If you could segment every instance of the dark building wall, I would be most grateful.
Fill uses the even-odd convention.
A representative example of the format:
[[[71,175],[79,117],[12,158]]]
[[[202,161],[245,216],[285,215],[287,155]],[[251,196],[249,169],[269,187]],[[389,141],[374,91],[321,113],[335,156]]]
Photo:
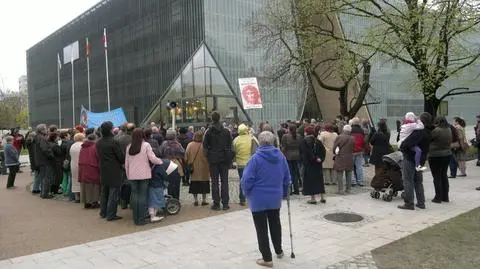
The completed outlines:
[[[105,72],[105,59],[102,40],[103,28],[107,26],[111,108],[124,107],[129,121],[140,122],[172,82],[182,67],[204,39],[204,9],[203,0],[144,0],[140,1],[122,0],[113,0],[96,6],[27,51],[27,68],[30,99],[29,103],[31,124],[35,125],[41,123],[58,124],[57,53],[61,55],[64,47],[78,39],[80,46],[80,59],[74,62],[75,76],[75,120],[78,124],[81,105],[88,106],[87,87],[87,70],[85,52],[85,36],[89,37],[91,48],[90,64],[92,111],[97,112],[107,111],[107,98]],[[62,127],[71,127],[72,121],[71,64],[62,65],[61,76]]]

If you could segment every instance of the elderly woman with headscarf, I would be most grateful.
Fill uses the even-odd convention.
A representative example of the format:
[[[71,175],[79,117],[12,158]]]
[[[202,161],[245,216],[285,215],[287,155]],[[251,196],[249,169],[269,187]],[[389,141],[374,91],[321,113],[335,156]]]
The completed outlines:
[[[192,142],[188,144],[185,155],[186,163],[190,166],[191,174],[191,181],[189,189],[189,193],[193,194],[194,198],[194,206],[198,206],[198,194],[202,194],[202,201],[201,205],[205,206],[209,204],[206,200],[207,193],[210,193],[210,172],[207,157],[203,154],[203,148],[202,144],[203,140],[203,131],[197,131],[194,135]]]
[[[273,267],[272,255],[269,244],[268,227],[270,228],[271,239],[278,259],[284,257],[281,241],[281,233],[280,210],[282,202],[282,197],[286,197],[290,180],[290,173],[288,167],[287,161],[281,151],[273,146],[277,137],[271,132],[265,131],[258,136],[260,146],[250,160],[246,166],[241,181],[242,189],[248,200],[250,209],[251,209],[256,230],[259,248],[263,258],[256,261],[259,266]]]
[[[303,195],[312,197],[308,202],[310,204],[317,204],[316,195],[320,194],[321,198],[320,203],[326,203],[326,200],[324,199],[325,189],[323,175],[322,165],[325,159],[326,153],[325,148],[321,141],[319,141],[315,135],[315,127],[310,125],[304,129],[304,133],[305,137],[300,144],[300,155],[304,167],[303,190]]]
[[[96,142],[98,138],[93,129],[86,130],[87,140],[82,143],[79,158],[79,178],[81,190],[81,201],[84,205],[85,208],[99,208],[100,188],[100,172],[99,161],[97,155]]]
[[[82,133],[77,133],[74,137],[74,144],[70,148],[68,152],[70,159],[71,184],[71,189],[76,201],[81,202],[81,184],[79,181],[79,161],[81,148],[86,135]]]
[[[180,178],[184,176],[183,169],[184,164],[183,162],[185,155],[185,151],[181,144],[176,140],[176,131],[169,129],[166,134],[165,140],[162,144],[160,148],[160,156],[163,158],[168,159],[173,162],[178,166],[178,177],[174,175],[170,176],[175,179],[169,183],[168,189],[168,193],[174,198],[179,199],[180,195]]]

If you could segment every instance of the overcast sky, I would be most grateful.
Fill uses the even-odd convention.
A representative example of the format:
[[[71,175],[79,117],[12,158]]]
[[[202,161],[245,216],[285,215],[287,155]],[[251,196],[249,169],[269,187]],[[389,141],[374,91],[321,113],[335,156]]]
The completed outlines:
[[[0,88],[5,87],[12,90],[18,90],[18,78],[22,75],[26,74],[26,50],[64,25],[100,1],[98,0],[0,0]]]

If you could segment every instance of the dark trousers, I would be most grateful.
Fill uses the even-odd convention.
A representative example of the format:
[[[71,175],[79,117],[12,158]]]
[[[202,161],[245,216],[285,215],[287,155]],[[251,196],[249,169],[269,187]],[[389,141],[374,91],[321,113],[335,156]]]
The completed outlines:
[[[414,206],[414,201],[415,195],[417,200],[417,204],[421,205],[421,206],[425,205],[425,199],[423,181],[423,175],[421,172],[417,172],[415,162],[410,160],[406,158],[404,153],[404,160],[402,163],[402,175],[404,183],[404,188],[405,196],[404,201],[406,205],[410,206]]]
[[[243,192],[241,184],[241,180],[243,176],[244,167],[239,167],[238,170],[239,177],[240,181],[239,186],[239,198],[240,202],[245,202],[246,200],[245,196]]]
[[[7,183],[6,187],[9,188],[13,187],[14,185],[15,180],[17,172],[19,171],[19,165],[16,165],[12,166],[8,166],[9,172]]]
[[[178,200],[180,199],[180,176],[177,170],[176,170],[169,175],[169,184],[167,190],[169,195]]]
[[[112,219],[117,215],[117,211],[118,199],[120,191],[120,187],[111,187],[103,185],[102,184],[101,189],[100,206],[101,204],[100,216],[108,219]]]
[[[457,176],[458,164],[455,154],[452,154],[450,159],[449,166],[450,170],[450,174],[452,177],[456,177]]]
[[[299,193],[299,185],[300,177],[299,166],[298,161],[288,161],[288,164],[291,177],[291,180],[293,184],[293,192],[297,194]]]
[[[141,224],[139,223],[145,222],[145,217],[147,213],[148,193],[148,180],[131,180],[130,182],[132,187],[131,198],[131,205],[133,216],[133,220],[136,225]]]
[[[429,163],[434,182],[435,194],[435,199],[439,201],[449,201],[449,181],[447,173],[451,157],[449,156],[442,157],[429,157]]]
[[[185,164],[184,171],[184,177],[182,179],[183,184],[189,184],[190,182],[190,170],[188,166],[186,165]]]
[[[46,197],[49,195],[53,181],[53,169],[52,167],[47,165],[48,166],[41,166],[38,171],[41,182],[41,197]]]
[[[270,234],[275,251],[276,254],[280,254],[283,252],[281,242],[281,229],[280,214],[280,209],[275,209],[271,210],[267,210],[258,212],[252,212],[254,222],[256,230],[259,249],[262,255],[264,261],[268,262],[272,261],[272,255],[269,242],[268,231],[270,228]]]
[[[210,163],[210,171],[212,182],[212,197],[215,204],[219,205],[221,200],[223,205],[228,205],[229,201],[229,195],[228,174],[228,170],[231,165],[224,163]],[[221,195],[220,192],[220,178],[221,180]]]

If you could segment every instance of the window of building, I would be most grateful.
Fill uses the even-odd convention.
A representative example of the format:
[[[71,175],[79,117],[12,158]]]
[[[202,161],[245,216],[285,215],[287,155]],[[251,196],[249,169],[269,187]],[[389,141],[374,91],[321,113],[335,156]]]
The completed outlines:
[[[177,107],[174,112],[176,121],[178,125],[188,125],[203,124],[210,121],[209,116],[212,111],[218,111],[221,115],[224,121],[235,123],[249,121],[249,119],[242,109],[238,100],[229,86],[220,69],[216,64],[208,49],[203,44],[190,60],[154,110],[146,120],[146,122],[160,122],[169,123],[171,120],[171,111],[166,109],[167,102],[177,102]]]

